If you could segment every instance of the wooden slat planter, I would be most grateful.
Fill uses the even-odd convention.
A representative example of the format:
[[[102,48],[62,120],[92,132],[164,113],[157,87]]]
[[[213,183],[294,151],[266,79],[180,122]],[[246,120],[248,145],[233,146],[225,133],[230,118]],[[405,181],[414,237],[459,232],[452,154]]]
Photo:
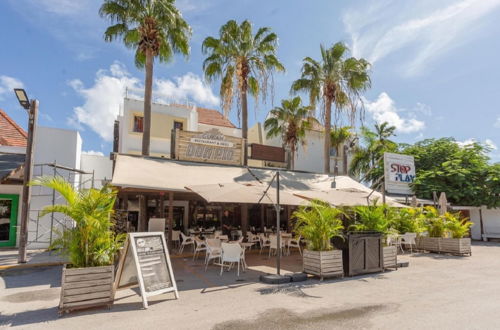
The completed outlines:
[[[342,251],[338,250],[326,251],[312,251],[305,249],[303,253],[303,268],[304,272],[310,274],[318,276],[322,279],[325,277],[341,276],[342,278],[344,274],[342,255]]]
[[[448,253],[458,255],[471,255],[471,238],[447,238],[425,237],[420,237],[417,242],[417,247],[422,250],[439,253]]]
[[[85,268],[67,268],[65,264],[63,268],[61,288],[61,295],[59,307],[59,314],[70,311],[84,308],[104,306],[111,307],[114,299],[113,283],[114,277],[114,266],[91,267]]]
[[[471,238],[441,238],[440,245],[440,252],[444,253],[448,253],[460,255],[471,255]]]
[[[393,268],[397,268],[397,247],[395,246],[387,246],[383,247],[383,263],[384,269]]]

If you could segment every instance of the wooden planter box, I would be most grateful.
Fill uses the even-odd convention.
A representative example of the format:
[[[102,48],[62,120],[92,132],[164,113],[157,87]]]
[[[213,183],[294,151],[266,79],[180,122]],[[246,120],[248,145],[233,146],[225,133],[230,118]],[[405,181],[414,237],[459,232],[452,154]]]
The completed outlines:
[[[114,297],[113,285],[114,275],[114,266],[91,267],[85,268],[67,268],[65,264],[63,269],[61,287],[61,294],[59,308],[59,314],[73,310],[87,308],[91,307],[106,306],[110,308],[113,303]]]
[[[444,253],[448,253],[460,255],[471,255],[471,238],[441,238],[440,245],[440,252]]]
[[[341,276],[342,278],[344,274],[342,254],[342,251],[338,250],[324,251],[312,251],[305,249],[303,252],[303,271],[306,273],[318,276],[322,279],[325,277]]]
[[[397,268],[397,247],[395,246],[387,246],[383,247],[383,263],[384,269],[391,268]]]
[[[422,250],[439,253],[447,253],[459,255],[471,255],[471,238],[447,238],[425,237],[420,237],[417,242],[417,247]]]

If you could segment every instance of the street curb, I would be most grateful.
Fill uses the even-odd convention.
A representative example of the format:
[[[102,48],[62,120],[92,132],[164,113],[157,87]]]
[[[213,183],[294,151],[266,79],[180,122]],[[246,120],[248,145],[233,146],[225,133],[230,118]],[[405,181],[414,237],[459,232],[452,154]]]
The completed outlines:
[[[35,263],[29,264],[31,263],[22,264],[4,265],[0,265],[0,272],[6,270],[21,269],[34,268],[41,267],[45,267],[60,266],[65,264],[66,262],[61,261],[59,262],[51,262],[39,263]]]

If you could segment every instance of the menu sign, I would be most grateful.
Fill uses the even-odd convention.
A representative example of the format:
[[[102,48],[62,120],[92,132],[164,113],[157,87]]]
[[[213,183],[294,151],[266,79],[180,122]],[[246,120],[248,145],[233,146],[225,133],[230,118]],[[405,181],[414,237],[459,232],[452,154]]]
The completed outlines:
[[[121,256],[116,278],[115,285],[117,289],[132,285],[139,284],[143,301],[144,308],[148,308],[147,297],[173,291],[177,299],[178,293],[165,241],[163,232],[151,232],[149,233],[129,233],[124,249],[125,253]]]
[[[392,153],[384,153],[384,174],[385,188],[388,193],[409,195],[413,194],[411,187],[411,185],[414,181],[416,177],[414,157],[409,155],[405,155]]]
[[[205,132],[194,132],[179,130],[175,130],[175,159],[183,160],[208,162],[215,163],[237,165],[242,165],[242,139],[222,134],[218,129],[211,129]]]

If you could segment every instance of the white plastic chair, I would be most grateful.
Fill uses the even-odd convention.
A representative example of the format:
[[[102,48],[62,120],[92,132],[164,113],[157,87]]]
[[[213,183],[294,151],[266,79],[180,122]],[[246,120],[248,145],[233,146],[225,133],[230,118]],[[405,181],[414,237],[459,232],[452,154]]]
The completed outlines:
[[[182,253],[184,249],[185,246],[192,245],[193,247],[193,252],[195,247],[194,244],[195,244],[194,241],[193,237],[189,237],[184,234],[185,233],[180,232],[181,238],[182,236],[182,241],[180,246],[179,253]]]
[[[254,234],[250,232],[248,233],[247,234],[247,241],[251,243],[260,243],[260,239],[258,235],[254,235]]]
[[[241,262],[244,257],[244,251],[239,244],[229,243],[221,243],[222,252],[221,257],[221,268],[220,275],[222,275],[224,266],[225,263],[229,263],[228,268],[229,270],[233,264],[237,262],[237,275],[239,278],[239,271]]]
[[[262,250],[266,247],[268,247],[270,246],[270,242],[268,238],[264,235],[266,234],[261,233],[260,235],[259,233],[260,243],[260,250],[259,254],[261,254]]]
[[[220,260],[222,252],[221,245],[221,241],[218,239],[207,239],[206,242],[206,249],[205,267],[205,272],[211,259],[219,259],[220,262]]]
[[[386,241],[387,245],[391,245],[396,246],[397,250],[399,248],[404,254],[404,251],[401,242],[401,236],[397,235],[388,235]]]
[[[270,235],[269,238],[270,245],[269,246],[269,258],[271,257],[272,251],[274,249],[277,254],[278,248],[278,240],[276,235]],[[280,242],[281,247],[280,252],[283,253],[284,249],[284,242],[282,239]]]
[[[207,249],[205,241],[197,237],[194,237],[195,247],[193,256],[193,260],[195,260],[197,256],[200,252],[205,251]]]
[[[172,230],[172,243],[175,243],[176,245],[180,245],[180,231],[176,230]]]
[[[300,235],[297,239],[292,238],[288,240],[287,248],[287,252],[289,256],[290,254],[290,248],[296,248],[300,251],[299,252],[301,256],[302,254],[300,243],[301,237]]]
[[[411,254],[414,245],[416,248],[416,239],[417,235],[416,233],[412,233],[408,232],[401,236],[401,244],[407,246],[405,245],[409,245],[410,249]]]

